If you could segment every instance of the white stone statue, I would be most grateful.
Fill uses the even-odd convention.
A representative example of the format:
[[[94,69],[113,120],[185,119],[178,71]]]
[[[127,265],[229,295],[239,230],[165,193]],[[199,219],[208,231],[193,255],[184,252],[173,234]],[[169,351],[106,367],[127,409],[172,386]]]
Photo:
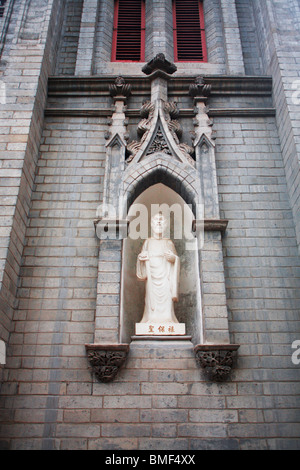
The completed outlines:
[[[163,237],[167,222],[163,215],[160,213],[154,216],[151,221],[152,237],[147,239],[144,243],[141,252],[138,256],[137,263],[137,276],[139,280],[146,281],[144,314],[140,323],[136,324],[140,333],[156,333],[158,329],[158,334],[183,334],[186,332],[181,329],[177,329],[179,325],[186,326],[183,324],[179,324],[174,312],[174,302],[178,300],[178,287],[179,281],[180,261],[177,255],[175,247],[171,240]],[[145,328],[141,328],[142,324],[153,325],[147,332]]]

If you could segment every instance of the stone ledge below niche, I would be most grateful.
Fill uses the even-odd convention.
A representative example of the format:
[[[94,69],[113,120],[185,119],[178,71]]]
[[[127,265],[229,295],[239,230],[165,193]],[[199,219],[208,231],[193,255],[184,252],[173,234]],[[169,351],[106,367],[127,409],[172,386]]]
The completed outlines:
[[[162,341],[160,342],[167,341],[187,341],[191,342],[192,336],[188,335],[160,335],[133,335],[131,338],[132,341],[151,341],[149,342],[158,341]]]

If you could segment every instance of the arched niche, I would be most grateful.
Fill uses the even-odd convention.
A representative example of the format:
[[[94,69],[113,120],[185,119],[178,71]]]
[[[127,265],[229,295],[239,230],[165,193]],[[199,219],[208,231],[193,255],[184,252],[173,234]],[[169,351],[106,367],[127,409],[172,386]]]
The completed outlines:
[[[151,169],[151,173],[145,179],[142,171],[134,186],[134,190],[127,194],[127,213],[137,197],[143,193],[148,188],[155,184],[161,183],[171,189],[176,193],[181,195],[186,203],[189,204],[194,215],[196,215],[196,205],[200,196],[195,197],[196,189],[194,186],[195,181],[193,178],[189,184],[184,179],[190,175],[184,169],[178,168],[176,172],[164,165],[158,165],[154,161],[154,168]]]
[[[131,337],[135,332],[135,324],[141,320],[143,314],[145,290],[144,282],[137,281],[136,272],[136,263],[137,257],[141,250],[145,238],[150,235],[151,206],[153,216],[156,211],[157,207],[165,204],[175,210],[171,212],[170,237],[174,242],[181,266],[179,284],[179,302],[175,304],[175,313],[179,322],[186,324],[186,334],[191,335],[193,343],[197,344],[203,340],[202,328],[201,287],[200,280],[197,239],[192,234],[192,222],[194,218],[191,204],[188,205],[180,195],[168,186],[161,183],[156,183],[146,189],[132,202],[128,212],[128,217],[136,215],[148,226],[148,233],[143,233],[143,238],[131,235],[131,224],[136,225],[137,218],[133,219],[129,227],[129,237],[123,241],[122,262],[120,341],[127,343],[131,341]],[[140,205],[146,208],[143,219],[140,214],[134,212]]]

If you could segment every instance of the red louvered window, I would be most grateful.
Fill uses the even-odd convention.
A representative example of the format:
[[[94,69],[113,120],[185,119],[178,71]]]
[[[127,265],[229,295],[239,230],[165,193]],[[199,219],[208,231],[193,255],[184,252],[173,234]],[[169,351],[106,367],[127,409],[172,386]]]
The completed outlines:
[[[203,2],[200,0],[173,0],[173,13],[174,47],[174,58],[175,62],[207,62],[207,53],[205,35],[204,21]]]
[[[114,23],[112,53],[112,61],[133,62],[145,61],[145,0],[115,0]]]

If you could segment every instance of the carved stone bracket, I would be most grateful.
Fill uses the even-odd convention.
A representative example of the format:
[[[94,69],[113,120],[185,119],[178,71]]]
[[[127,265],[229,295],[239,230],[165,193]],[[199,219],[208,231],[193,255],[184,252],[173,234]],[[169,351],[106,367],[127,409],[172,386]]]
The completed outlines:
[[[196,99],[197,98],[201,98],[204,102],[210,94],[211,92],[212,86],[209,84],[205,84],[205,80],[202,76],[198,76],[193,84],[190,85],[189,90],[189,94]]]
[[[163,53],[159,53],[143,67],[142,70],[146,75],[149,75],[155,71],[158,70],[162,71],[168,74],[172,74],[176,72],[178,70],[177,69],[176,65],[168,61]]]
[[[131,86],[130,84],[126,84],[125,80],[123,77],[119,76],[120,77],[117,77],[114,83],[109,86],[109,91],[111,96],[115,99],[116,97],[121,98],[119,97],[124,97],[125,99],[129,97],[131,93]]]
[[[93,372],[98,380],[104,383],[111,382],[115,378],[121,367],[125,363],[129,350],[129,344],[114,344],[110,345],[92,344],[86,344],[86,349],[88,360]]]
[[[240,345],[235,344],[209,345],[200,345],[195,346],[194,349],[197,365],[203,368],[210,379],[216,381],[222,381],[228,378],[233,366],[234,362],[234,356]]]

